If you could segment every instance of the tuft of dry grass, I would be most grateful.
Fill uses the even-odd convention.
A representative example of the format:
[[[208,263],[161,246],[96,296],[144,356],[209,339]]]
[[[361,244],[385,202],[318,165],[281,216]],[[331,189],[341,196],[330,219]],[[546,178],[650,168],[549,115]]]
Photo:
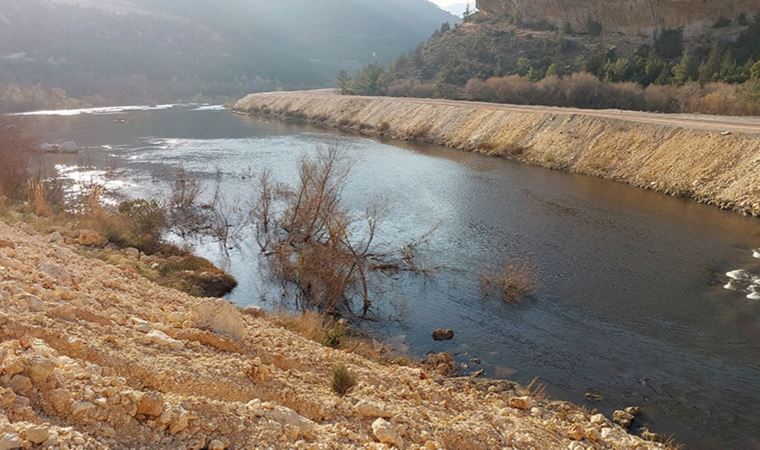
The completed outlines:
[[[18,120],[7,118],[0,118],[0,197],[7,197],[10,203],[21,200],[27,200],[29,193],[29,183],[33,178],[32,173],[35,168],[39,168],[40,160],[43,154],[36,140],[28,135]]]
[[[308,310],[298,313],[281,310],[266,314],[266,318],[269,322],[293,332],[310,340],[332,348],[345,350],[380,363],[390,363],[391,349],[381,342],[368,336],[356,333],[345,320],[338,320],[319,312],[312,310]]]
[[[537,270],[531,262],[521,259],[509,260],[500,271],[487,271],[482,273],[479,279],[480,289],[484,296],[489,297],[495,295],[499,295],[504,302],[514,302],[526,296],[534,294],[539,286],[539,279]]]
[[[347,394],[356,384],[356,377],[350,372],[346,366],[342,365],[338,365],[332,368],[332,381],[331,385],[334,392],[342,396]]]

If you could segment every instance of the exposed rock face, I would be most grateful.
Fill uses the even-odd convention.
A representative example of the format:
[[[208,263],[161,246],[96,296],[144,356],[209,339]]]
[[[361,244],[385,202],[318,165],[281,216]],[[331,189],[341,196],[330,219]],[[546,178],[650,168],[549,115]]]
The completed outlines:
[[[742,13],[750,17],[760,12],[760,2],[753,0],[723,0],[717,1],[695,0],[477,0],[478,9],[487,14],[518,16],[525,23],[537,23],[546,22],[561,29],[568,23],[574,31],[586,31],[589,18],[602,25],[604,32],[641,36],[651,36],[658,30],[677,28],[684,28],[685,36],[694,36],[711,27],[722,17],[733,19]]]

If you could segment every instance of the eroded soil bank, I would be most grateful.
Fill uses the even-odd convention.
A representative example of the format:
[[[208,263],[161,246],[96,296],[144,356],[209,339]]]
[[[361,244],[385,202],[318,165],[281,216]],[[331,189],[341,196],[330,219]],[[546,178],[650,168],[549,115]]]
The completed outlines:
[[[542,167],[601,177],[672,195],[690,198],[731,211],[760,216],[760,120],[613,111],[587,111],[557,108],[525,107],[441,100],[343,96],[323,91],[251,94],[231,105],[236,112],[303,120],[319,126],[340,129],[364,134],[438,145],[510,158]]]

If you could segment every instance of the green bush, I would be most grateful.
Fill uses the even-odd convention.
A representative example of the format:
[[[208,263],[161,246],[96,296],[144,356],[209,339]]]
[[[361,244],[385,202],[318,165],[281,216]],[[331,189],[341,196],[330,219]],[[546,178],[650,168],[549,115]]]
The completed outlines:
[[[598,36],[602,34],[603,30],[603,25],[599,22],[593,19],[593,17],[589,16],[586,21],[586,26],[588,33],[594,36]]]
[[[334,392],[342,396],[348,393],[356,384],[356,379],[344,365],[339,365],[332,368],[332,388]]]
[[[120,226],[112,227],[109,239],[130,246],[135,247],[147,253],[153,253],[160,250],[162,235],[167,225],[166,209],[154,200],[137,199],[123,202],[118,206],[118,213],[123,222]]]

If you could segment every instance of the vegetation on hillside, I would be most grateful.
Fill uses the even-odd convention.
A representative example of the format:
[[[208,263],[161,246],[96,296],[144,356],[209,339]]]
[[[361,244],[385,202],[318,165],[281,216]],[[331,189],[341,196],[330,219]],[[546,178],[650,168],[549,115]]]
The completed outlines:
[[[723,40],[685,41],[682,30],[663,30],[648,42],[636,42],[629,38],[573,34],[573,30],[526,30],[523,25],[475,13],[462,26],[443,25],[426,43],[385,67],[375,64],[368,65],[353,76],[343,73],[338,78],[338,86],[345,94],[433,97],[515,103],[600,108],[617,108],[669,112],[696,112],[739,115],[760,114],[760,15],[751,20],[744,16],[728,21],[737,31]]]

